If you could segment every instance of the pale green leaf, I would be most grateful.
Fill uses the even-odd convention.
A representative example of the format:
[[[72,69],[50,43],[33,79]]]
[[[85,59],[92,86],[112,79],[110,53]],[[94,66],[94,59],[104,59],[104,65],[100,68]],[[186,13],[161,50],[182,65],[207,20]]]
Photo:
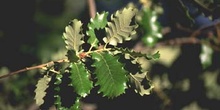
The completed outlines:
[[[46,75],[44,75],[44,77],[38,80],[38,82],[36,86],[35,93],[35,98],[36,104],[40,106],[41,105],[44,103],[43,97],[44,98],[46,94],[45,90],[49,87],[48,84],[51,80],[51,77],[50,77]]]
[[[71,24],[65,27],[65,32],[63,34],[63,38],[66,44],[66,48],[69,50],[74,50],[77,54],[80,50],[81,52],[81,46],[84,42],[83,39],[84,35],[81,32],[82,25],[81,21],[79,21],[76,19],[75,19],[70,23]]]
[[[144,73],[137,73],[134,75],[130,74],[130,79],[131,83],[133,83],[134,84],[136,89],[135,88],[136,92],[138,92],[141,96],[145,95],[149,95],[151,92],[154,86],[150,84],[150,82],[151,81],[147,78],[147,72],[142,72]],[[147,84],[142,82],[145,80],[149,81],[148,83],[147,81]],[[148,88],[143,87],[147,85],[147,86],[151,86]]]
[[[137,24],[131,25],[130,25],[132,21],[132,18],[134,18],[137,12],[137,8],[127,7],[123,9],[118,11],[113,15],[111,17],[112,22],[108,22],[108,27],[106,27],[106,30],[107,36],[103,38],[104,42],[109,44],[112,45],[116,46],[118,42],[119,43],[123,43],[123,41],[128,41],[132,39],[133,35],[137,34],[136,33],[135,29],[139,26]]]

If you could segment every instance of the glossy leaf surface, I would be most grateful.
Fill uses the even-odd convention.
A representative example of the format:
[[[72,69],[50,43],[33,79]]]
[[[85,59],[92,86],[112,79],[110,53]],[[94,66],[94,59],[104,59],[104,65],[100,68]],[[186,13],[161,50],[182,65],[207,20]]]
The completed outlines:
[[[102,53],[95,52],[93,54],[92,52],[92,57],[95,61],[93,64],[93,65],[95,68],[95,73],[97,77],[97,81],[96,84],[100,86],[100,88],[99,92],[102,92],[104,97],[105,96],[106,96],[111,98],[116,97],[120,95],[125,92],[126,85],[127,79],[126,75],[127,73],[128,72],[123,69],[123,64],[122,64],[118,61],[118,57],[116,56],[114,56],[106,52],[100,52]]]
[[[106,12],[104,12],[100,14],[98,12],[95,17],[96,18],[91,18],[90,21],[89,25],[88,23],[88,28],[89,30],[87,31],[87,35],[89,35],[88,43],[90,43],[92,47],[96,47],[97,49],[98,45],[98,41],[99,42],[97,38],[98,38],[95,34],[95,29],[97,29],[97,30],[105,28],[105,27],[107,23],[107,19],[108,13]]]
[[[91,89],[93,88],[92,81],[90,79],[90,75],[87,69],[86,69],[84,64],[80,62],[76,62],[78,63],[71,63],[70,68],[71,68],[70,73],[71,73],[70,77],[72,81],[71,84],[71,86],[73,86],[77,94],[78,94],[83,97],[84,97],[88,94],[89,94]]]

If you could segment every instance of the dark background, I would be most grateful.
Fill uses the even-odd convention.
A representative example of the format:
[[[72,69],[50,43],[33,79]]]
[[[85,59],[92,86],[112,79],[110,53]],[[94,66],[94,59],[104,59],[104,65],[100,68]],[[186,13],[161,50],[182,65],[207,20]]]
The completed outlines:
[[[0,5],[0,70],[14,71],[20,69],[30,66],[48,62],[52,60],[56,60],[62,57],[65,53],[62,53],[64,48],[64,44],[61,37],[65,27],[69,21],[76,18],[82,20],[82,22],[86,24],[89,20],[88,6],[85,0],[18,0],[1,0]],[[180,53],[174,61],[167,67],[159,62],[152,65],[150,72],[152,79],[157,76],[162,77],[165,73],[167,76],[172,88],[166,88],[162,90],[172,102],[168,105],[164,104],[164,100],[155,92],[148,96],[141,97],[132,90],[127,90],[126,94],[112,100],[104,98],[92,91],[90,96],[86,97],[84,101],[88,103],[97,103],[99,110],[105,110],[124,109],[135,110],[139,108],[145,108],[151,110],[180,110],[185,107],[196,106],[191,103],[196,102],[200,109],[217,110],[220,108],[219,103],[220,103],[219,96],[215,98],[209,98],[206,94],[207,90],[204,80],[200,78],[206,71],[211,72],[210,75],[217,73],[216,83],[218,88],[220,88],[219,68],[220,62],[220,55],[219,51],[215,51],[212,55],[212,63],[207,69],[203,69],[199,56],[201,52],[201,44],[184,44],[180,46],[179,45]],[[34,103],[34,93],[35,85],[39,76],[39,71],[35,71],[31,73],[21,73],[18,75],[0,80],[0,109],[7,108],[12,110],[15,106],[17,109],[28,108]],[[190,1],[185,0],[184,3],[191,9],[190,12],[194,17],[195,22],[192,26],[189,20],[179,7],[177,3],[173,0],[167,2],[158,0],[158,2],[162,4],[164,11],[163,15],[159,17],[158,21],[161,23],[162,27],[171,27],[171,32],[165,35],[161,41],[165,40],[189,35],[188,33],[179,30],[175,27],[175,23],[179,23],[192,30],[214,23],[199,11],[196,15],[193,11],[198,9],[198,5],[192,5]],[[97,12],[108,11],[110,14],[125,6],[130,1],[124,0],[96,0]],[[188,91],[182,91],[178,88],[174,88],[176,84],[185,79],[188,79],[190,84]],[[139,2],[134,0],[131,2],[133,2],[140,6]],[[216,19],[219,18],[218,14],[214,13]]]

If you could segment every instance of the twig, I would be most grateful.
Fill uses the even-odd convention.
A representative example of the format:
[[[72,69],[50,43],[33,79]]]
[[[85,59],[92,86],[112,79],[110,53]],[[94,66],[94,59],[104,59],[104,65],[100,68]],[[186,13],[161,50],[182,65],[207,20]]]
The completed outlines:
[[[188,44],[186,43],[191,44],[189,43],[194,44],[206,44],[208,45],[213,49],[217,51],[220,51],[220,46],[219,48],[220,40],[220,21],[217,21],[213,23],[214,24],[204,26],[198,29],[193,31],[188,28],[183,27],[179,24],[176,25],[178,29],[179,29],[190,34],[189,36],[184,38],[185,37],[173,39],[166,41],[160,42],[156,44],[157,46],[170,45],[175,45]],[[214,31],[210,29],[212,29],[215,28],[216,30],[217,37],[216,42],[215,40],[216,45],[214,45],[210,43],[204,42],[199,38],[198,38],[200,34],[204,33],[205,32],[207,31],[205,30],[211,30],[206,32]],[[207,35],[207,36],[210,40],[210,36]],[[213,37],[212,35],[211,37]]]
[[[216,23],[216,27],[217,35],[218,43],[220,43],[220,23],[218,23],[217,25]]]
[[[169,40],[161,42],[159,42],[155,45],[158,46],[171,45],[175,45],[190,44],[198,44],[202,42],[198,39],[193,37],[184,37],[182,38],[176,38]]]
[[[64,62],[68,62],[68,60],[66,59],[61,59],[63,60],[54,61],[56,62],[52,61],[51,61],[47,63],[35,66],[30,67],[26,67],[26,68],[15,71],[4,75],[0,76],[0,79],[14,75],[19,73],[31,70],[38,69],[42,69],[44,67],[48,66],[52,66],[56,63],[55,62],[61,63]]]
[[[94,0],[87,0],[89,8],[89,13],[91,18],[94,18],[96,14],[96,5]]]

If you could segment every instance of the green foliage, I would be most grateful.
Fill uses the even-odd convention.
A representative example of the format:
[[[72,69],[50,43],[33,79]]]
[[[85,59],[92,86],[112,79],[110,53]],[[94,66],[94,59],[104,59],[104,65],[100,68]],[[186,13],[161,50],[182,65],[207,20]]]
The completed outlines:
[[[59,90],[60,92],[60,87],[58,86],[62,83],[62,79],[60,79],[64,76],[62,74],[58,74],[58,76],[57,74],[55,79],[57,80],[54,82],[55,83],[53,84],[57,86],[54,88],[55,93],[54,98],[55,96],[55,102],[54,103],[57,107],[58,108],[62,108],[61,103],[61,98],[58,94]]]
[[[139,23],[142,28],[144,32],[144,34],[142,38],[142,41],[148,46],[153,47],[158,41],[158,40],[162,38],[161,29],[159,22],[157,20],[157,16],[158,16],[156,12],[149,8],[144,8],[143,11],[140,12],[141,20],[140,18]]]
[[[103,52],[95,52],[92,54],[92,58],[96,61],[93,64],[93,66],[97,69],[93,72],[96,74],[98,81],[95,83],[98,85],[100,85],[100,89],[99,92],[103,92],[103,96],[106,96],[111,98],[116,97],[125,92],[126,85],[127,79],[126,75],[127,73],[128,72],[123,69],[123,64],[122,64],[118,61],[119,57],[117,56],[112,55],[111,53]]]
[[[85,36],[81,33],[82,28],[81,30],[82,23],[80,22],[82,21],[79,21],[75,19],[67,26],[66,25],[65,31],[67,31],[63,33],[63,38],[66,44],[66,48],[69,50],[73,50],[77,53],[76,54],[81,50],[81,45],[85,42],[81,39]]]
[[[132,18],[136,15],[137,11],[137,9],[131,8],[125,8],[122,10],[118,11],[113,15],[111,15],[111,21],[113,22],[108,22],[108,27],[106,27],[106,32],[107,36],[103,39],[105,43],[110,43],[108,44],[116,46],[118,42],[119,43],[123,43],[124,40],[127,41],[131,40],[133,35],[137,34],[136,33],[135,29],[139,26],[137,24],[131,25],[130,24],[132,20]]]
[[[177,24],[177,30],[163,30],[163,35],[167,34],[162,40],[162,28],[157,20],[158,14],[154,4],[159,1],[144,0],[140,0],[145,6],[139,11],[133,7],[127,7],[117,11],[112,15],[110,20],[107,19],[109,12],[97,13],[95,17],[90,19],[89,23],[84,25],[87,26],[87,30],[82,28],[83,24],[80,20],[74,19],[65,27],[65,31],[62,37],[63,39],[62,46],[55,37],[61,30],[56,28],[63,20],[56,20],[56,26],[52,26],[55,30],[47,32],[52,36],[47,40],[43,37],[39,44],[41,48],[36,53],[41,55],[40,57],[45,61],[59,59],[56,56],[68,57],[62,61],[58,60],[58,64],[63,63],[67,65],[55,65],[48,63],[46,71],[38,81],[36,85],[35,96],[36,103],[43,110],[43,105],[47,108],[55,105],[57,110],[80,110],[81,100],[89,96],[91,91],[98,88],[97,94],[111,99],[126,94],[126,89],[133,89],[137,94],[142,96],[151,94],[152,89],[155,87],[154,91],[156,96],[151,98],[159,98],[163,101],[157,101],[158,103],[152,104],[162,109],[175,106],[184,109],[197,108],[191,105],[189,100],[187,101],[190,107],[183,108],[182,96],[190,95],[195,103],[202,104],[205,109],[212,108],[209,102],[217,103],[220,98],[219,91],[219,78],[220,74],[218,66],[219,62],[213,58],[219,57],[220,32],[219,23],[214,25],[210,23],[210,26],[197,30],[193,30],[192,26],[194,25],[195,16],[191,15],[190,11],[181,0],[165,2],[165,5],[175,6],[170,9],[178,9],[173,12],[168,12],[171,16],[178,15],[171,18],[172,24]],[[30,94],[26,91],[20,89],[26,87],[26,84],[34,81],[23,77],[13,77],[9,80],[19,79],[17,82],[4,80],[4,86],[0,85],[2,89],[1,98],[0,102],[4,102],[0,104],[0,109],[8,109],[5,103],[18,103],[15,105],[20,105],[17,100],[24,99],[29,103],[26,99],[27,96],[21,96],[21,94]],[[200,8],[196,7],[197,14],[203,13],[211,19],[216,13],[216,11],[220,7],[214,4],[219,0],[204,0],[193,0],[192,5],[194,1]],[[139,33],[140,37],[147,47],[135,49],[142,51],[136,51],[126,47],[127,43],[132,43],[133,38],[136,38],[136,29],[140,29]],[[44,44],[48,45],[48,43],[56,44],[58,48],[64,48],[63,43],[67,49],[63,51],[57,51],[57,48],[52,47],[46,47]],[[194,43],[202,46],[201,51],[194,51],[198,47],[190,50],[192,43],[195,47]],[[152,66],[152,71],[151,78],[154,86],[148,76],[149,71],[145,71]],[[144,60],[156,60],[159,58],[161,59],[154,65],[149,65],[152,63]],[[187,35],[183,34],[174,36],[177,31],[186,31]],[[207,31],[211,31],[216,28],[215,32],[216,36],[211,34],[206,35]],[[32,53],[33,49],[23,46],[24,50],[28,50]],[[104,37],[96,33],[100,31],[105,32]],[[71,95],[71,100],[67,99],[63,94]],[[65,100],[69,101],[72,103],[67,106]],[[156,52],[152,54],[145,53],[147,51]],[[194,99],[196,96],[204,96],[195,100]],[[3,31],[1,35],[9,35]],[[184,39],[192,36],[194,39]],[[207,37],[207,39],[201,40],[201,37]],[[12,102],[4,101],[10,98]],[[185,95],[175,96],[176,93]],[[204,75],[202,69],[207,71]],[[52,23],[44,22],[43,25]],[[193,94],[198,92],[193,90],[198,90],[199,94]],[[27,77],[35,78],[32,75]],[[38,19],[43,19],[37,15]],[[163,57],[159,57],[162,52]],[[132,69],[128,67],[132,64]],[[208,11],[205,13],[200,10]],[[172,33],[171,38],[168,34]],[[204,99],[201,103],[200,98]],[[186,50],[185,44],[188,45]],[[199,54],[200,60],[197,59]],[[201,70],[200,66],[204,66]],[[48,99],[52,96],[52,100]],[[50,105],[46,105],[48,101]],[[174,34],[170,31],[175,31]],[[212,49],[217,49],[217,52]],[[15,100],[10,97],[15,97]],[[141,19],[134,19],[139,17]],[[168,29],[170,28],[168,22]],[[172,45],[171,47],[166,45]],[[160,50],[160,52],[154,50]],[[217,68],[217,71],[213,71]],[[203,90],[206,92],[201,92]]]
[[[213,51],[210,47],[206,45],[202,45],[202,52],[200,54],[200,58],[203,68],[204,69],[205,69],[211,65],[212,63],[212,57]]]
[[[111,16],[111,21],[107,23],[107,17],[108,13],[104,12],[101,14],[97,13],[95,18],[91,19],[87,26],[88,26],[88,30],[86,32],[88,36],[88,40],[86,41],[82,32],[82,25],[81,21],[75,19],[71,21],[69,25],[65,27],[65,31],[63,34],[63,38],[66,45],[67,52],[66,54],[68,61],[67,66],[63,66],[59,69],[53,70],[51,74],[56,76],[54,85],[56,86],[54,90],[55,92],[55,104],[56,108],[60,110],[64,110],[68,109],[79,110],[80,108],[79,104],[81,99],[89,95],[94,86],[100,87],[97,93],[102,93],[101,95],[104,97],[113,98],[117,97],[125,93],[125,89],[128,89],[128,85],[132,84],[136,85],[134,87],[140,95],[149,95],[151,90],[154,86],[150,85],[150,80],[148,79],[146,74],[147,72],[142,69],[140,70],[141,74],[139,75],[130,71],[125,69],[125,63],[121,61],[121,58],[128,56],[133,57],[126,59],[131,62],[135,62],[132,60],[142,57],[148,60],[158,59],[160,55],[159,52],[152,55],[150,54],[144,54],[140,52],[136,52],[130,49],[126,48],[118,47],[118,43],[122,44],[126,41],[130,41],[136,33],[136,30],[138,26],[135,22],[134,19],[138,11],[136,8],[126,7],[126,8],[119,10]],[[63,81],[62,75],[68,73],[70,74],[68,78],[70,79],[68,87],[74,88],[72,92],[78,94],[75,98],[75,103],[70,107],[64,107],[62,104],[62,96],[58,95],[61,90],[60,86]],[[95,29],[105,29],[107,37],[103,37],[104,45],[99,41],[95,33]],[[44,77],[44,82],[46,83],[37,84],[36,94],[42,93],[38,87],[43,84],[44,89],[40,89],[45,90],[47,86],[46,79],[49,79]],[[44,94],[36,98],[39,105],[43,104]],[[85,49],[82,45],[86,42],[90,45],[90,49]],[[137,64],[141,65],[137,60],[136,62]],[[92,75],[96,76],[93,79]],[[134,23],[136,24],[132,24],[132,20]],[[146,85],[150,87],[146,88]],[[89,63],[91,60],[92,64]]]
[[[87,93],[88,95],[93,86],[92,87],[92,83],[89,78],[90,78],[90,76],[88,72],[85,67],[85,65],[81,62],[73,62],[75,63],[71,63],[70,65],[71,71],[70,69],[71,77],[70,75],[71,81],[72,79],[71,86],[73,86],[75,89],[76,93],[83,97],[87,96]]]
[[[50,82],[51,78],[50,76],[44,75],[44,77],[40,79],[39,80],[36,86],[35,93],[37,94],[35,96],[36,104],[39,105],[43,104],[44,102],[43,98],[46,94],[45,90],[48,88],[48,83]]]
[[[89,25],[88,23],[88,27],[89,31],[88,29],[87,34],[89,37],[89,38],[87,42],[92,45],[90,46],[92,47],[96,47],[97,49],[98,45],[97,43],[99,42],[95,34],[95,29],[99,29],[97,30],[105,28],[105,25],[106,27],[108,21],[107,20],[108,12],[104,12],[101,14],[97,13],[94,19],[91,19]]]

